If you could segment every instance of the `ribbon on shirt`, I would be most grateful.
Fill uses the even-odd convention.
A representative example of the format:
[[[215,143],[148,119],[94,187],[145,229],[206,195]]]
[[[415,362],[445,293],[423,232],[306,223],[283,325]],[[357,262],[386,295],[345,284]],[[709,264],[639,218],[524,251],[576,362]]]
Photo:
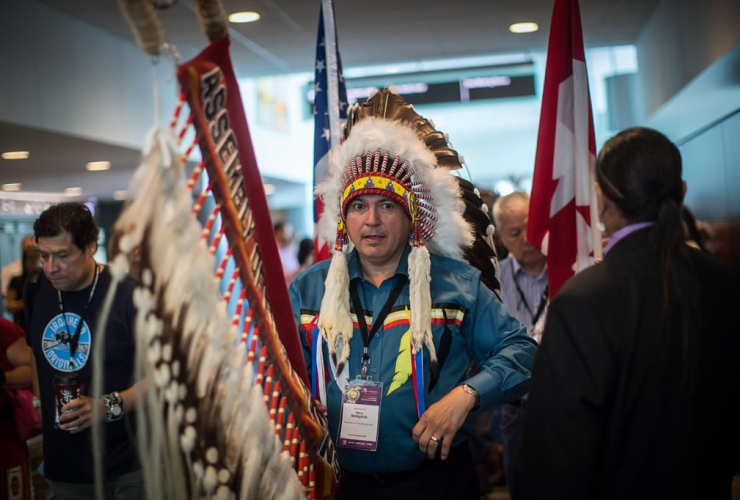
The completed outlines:
[[[425,402],[423,376],[423,349],[421,349],[414,355],[412,349],[409,349],[411,356],[414,394],[417,412],[419,419],[425,411]]]
[[[307,337],[311,350],[311,357],[313,361],[313,368],[311,372],[311,386],[312,396],[323,405],[327,406],[326,388],[326,384],[328,380],[328,375],[326,371],[326,362],[323,355],[323,347],[325,340],[321,334],[318,325],[318,313],[313,319],[306,329],[309,334]],[[340,390],[343,390],[348,380],[348,367],[346,362],[341,373],[337,373],[337,365],[332,361],[330,356],[329,362],[335,381]]]
[[[410,345],[408,349],[411,357],[412,374],[414,395],[418,418],[420,418],[425,411],[424,380],[423,355],[424,350],[420,349],[414,355],[411,336],[409,336]],[[406,311],[410,321],[410,312],[407,307]]]

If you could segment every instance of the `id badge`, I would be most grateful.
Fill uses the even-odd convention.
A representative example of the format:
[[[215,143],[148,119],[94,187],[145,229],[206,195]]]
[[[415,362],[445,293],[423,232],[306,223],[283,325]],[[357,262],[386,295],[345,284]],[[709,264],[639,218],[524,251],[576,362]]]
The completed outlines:
[[[377,451],[379,429],[379,420],[382,397],[382,382],[378,382],[366,380],[351,380],[344,386],[337,445],[340,447],[365,451]]]

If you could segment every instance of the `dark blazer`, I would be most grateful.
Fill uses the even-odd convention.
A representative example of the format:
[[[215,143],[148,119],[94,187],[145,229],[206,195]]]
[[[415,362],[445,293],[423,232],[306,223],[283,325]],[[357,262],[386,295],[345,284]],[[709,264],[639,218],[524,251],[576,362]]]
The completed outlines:
[[[681,266],[682,291],[695,299],[700,311],[700,358],[696,392],[691,396],[682,387],[683,366],[677,341],[668,346],[680,333],[661,326],[662,293],[659,260],[651,249],[650,228],[629,235],[615,245],[602,262],[576,275],[565,285],[550,305],[543,341],[536,356],[519,466],[522,480],[523,499],[730,499],[732,474],[740,449],[740,339],[737,320],[740,303],[737,281],[711,257],[689,248],[691,267]]]

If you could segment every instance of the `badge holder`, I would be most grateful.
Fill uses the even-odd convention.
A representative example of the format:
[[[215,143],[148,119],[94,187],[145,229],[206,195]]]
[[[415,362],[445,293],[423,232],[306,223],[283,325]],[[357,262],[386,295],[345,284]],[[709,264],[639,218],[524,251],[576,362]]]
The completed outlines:
[[[361,378],[348,381],[343,390],[337,447],[373,452],[377,450],[379,427],[379,421],[382,398],[382,382],[367,379],[367,364],[363,363]]]

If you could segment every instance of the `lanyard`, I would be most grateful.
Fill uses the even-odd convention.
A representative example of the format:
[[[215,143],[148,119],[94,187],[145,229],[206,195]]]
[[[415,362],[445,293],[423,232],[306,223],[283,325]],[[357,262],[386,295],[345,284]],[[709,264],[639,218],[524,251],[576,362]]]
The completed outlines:
[[[62,299],[61,291],[57,290],[58,294],[58,301],[68,338],[67,342],[69,343],[70,351],[70,366],[74,363],[73,359],[77,349],[82,327],[85,320],[87,311],[95,292],[97,286],[99,275],[99,265],[94,261],[95,269],[94,279],[91,291],[82,313],[74,334],[72,337],[69,332],[66,314]]]
[[[373,323],[371,331],[368,333],[365,315],[356,287],[356,279],[350,283],[350,291],[354,309],[358,320],[359,327],[364,343],[364,348],[362,358],[362,362],[361,379],[366,379],[367,375],[367,369],[370,361],[369,354],[369,345],[376,332],[379,330],[405,285],[407,281],[406,275],[401,275],[391,294]]]
[[[513,266],[511,268],[512,279],[517,290],[520,299],[532,319],[532,326],[536,325],[547,303],[549,296],[549,285],[546,285],[541,297],[535,313],[532,312],[527,302],[524,294],[517,281]]]

